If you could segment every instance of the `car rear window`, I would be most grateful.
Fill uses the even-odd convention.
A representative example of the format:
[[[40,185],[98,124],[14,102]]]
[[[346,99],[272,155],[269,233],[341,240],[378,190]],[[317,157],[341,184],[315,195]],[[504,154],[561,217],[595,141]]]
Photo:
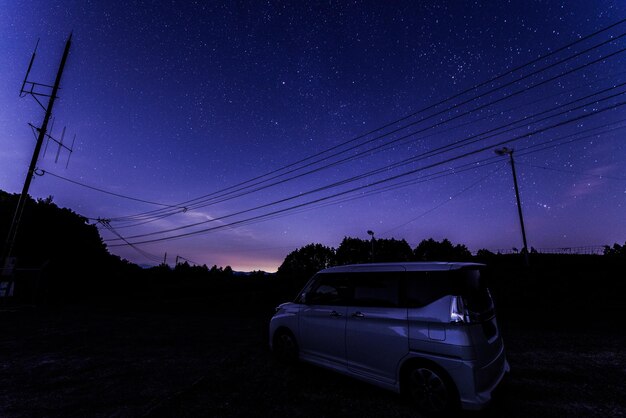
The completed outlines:
[[[451,278],[459,287],[457,293],[463,297],[467,308],[470,312],[481,314],[486,314],[492,312],[494,308],[493,301],[487,285],[487,280],[480,270],[476,269],[462,270],[451,271]]]
[[[408,272],[406,283],[406,302],[409,307],[423,307],[447,295],[463,296],[468,309],[477,313],[481,313],[489,311],[493,309],[493,302],[485,281],[481,274],[480,270],[475,269],[465,269],[446,271],[422,272]]]

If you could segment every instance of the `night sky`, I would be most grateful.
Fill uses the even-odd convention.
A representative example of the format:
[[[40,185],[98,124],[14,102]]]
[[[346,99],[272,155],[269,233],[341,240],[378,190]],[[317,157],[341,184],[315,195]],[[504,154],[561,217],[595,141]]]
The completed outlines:
[[[55,108],[54,137],[67,125],[66,141],[78,135],[68,169],[66,151],[55,165],[56,149],[51,142],[37,167],[49,173],[35,179],[29,193],[36,198],[52,195],[56,203],[87,217],[109,219],[111,227],[137,248],[131,248],[100,224],[101,233],[112,252],[140,264],[156,264],[166,251],[171,264],[176,254],[199,264],[231,266],[236,270],[276,270],[288,252],[314,241],[336,248],[345,235],[368,239],[367,230],[373,230],[376,238],[405,238],[412,247],[428,237],[466,244],[472,250],[522,248],[522,243],[510,165],[493,150],[504,145],[514,149],[529,246],[540,249],[603,245],[626,241],[626,105],[626,28],[626,21],[591,37],[585,37],[626,18],[626,4],[616,1],[436,1],[410,2],[162,2],[0,1],[0,189],[19,194],[36,141],[27,123],[41,124],[44,112],[31,97],[17,97],[37,38],[41,39],[29,81],[52,84],[67,37],[73,31],[72,45]],[[156,205],[106,194],[58,177],[114,193],[160,204]],[[144,242],[198,231],[203,232],[165,241]]]

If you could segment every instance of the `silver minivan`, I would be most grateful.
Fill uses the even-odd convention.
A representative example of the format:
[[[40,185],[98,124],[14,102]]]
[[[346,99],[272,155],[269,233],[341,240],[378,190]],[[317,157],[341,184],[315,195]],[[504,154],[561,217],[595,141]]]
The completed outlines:
[[[275,355],[284,360],[301,359],[406,395],[414,402],[420,411],[429,414],[446,414],[460,407],[464,409],[481,409],[490,401],[492,392],[498,385],[509,368],[496,319],[492,297],[481,274],[483,264],[448,262],[406,262],[339,266],[320,271],[310,279],[295,301],[281,304],[270,322],[270,345]]]

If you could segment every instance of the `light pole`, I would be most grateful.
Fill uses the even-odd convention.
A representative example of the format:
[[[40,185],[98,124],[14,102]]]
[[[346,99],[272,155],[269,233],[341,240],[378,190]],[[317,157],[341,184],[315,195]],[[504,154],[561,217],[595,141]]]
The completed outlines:
[[[371,236],[371,251],[370,260],[373,261],[374,257],[374,240],[375,240],[374,236],[374,232],[372,230],[368,230],[367,233],[367,234]]]
[[[497,149],[496,148],[495,153],[500,156],[509,155],[512,172],[517,203],[518,213],[520,221],[522,235],[523,241],[523,250],[525,263],[528,267],[529,262],[528,257],[528,248],[521,205],[521,204],[515,167],[513,155],[514,149],[504,147]]]

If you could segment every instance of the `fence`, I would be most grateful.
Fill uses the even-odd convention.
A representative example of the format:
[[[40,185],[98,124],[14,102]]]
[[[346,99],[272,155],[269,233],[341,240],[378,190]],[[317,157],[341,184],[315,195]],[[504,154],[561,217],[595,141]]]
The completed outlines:
[[[531,252],[535,252],[542,254],[574,254],[597,255],[603,255],[606,246],[600,245],[594,246],[565,247],[541,248],[535,248],[531,247]],[[510,248],[508,249],[503,249],[489,250],[492,252],[498,254],[516,254],[520,253],[519,249],[515,248]]]

